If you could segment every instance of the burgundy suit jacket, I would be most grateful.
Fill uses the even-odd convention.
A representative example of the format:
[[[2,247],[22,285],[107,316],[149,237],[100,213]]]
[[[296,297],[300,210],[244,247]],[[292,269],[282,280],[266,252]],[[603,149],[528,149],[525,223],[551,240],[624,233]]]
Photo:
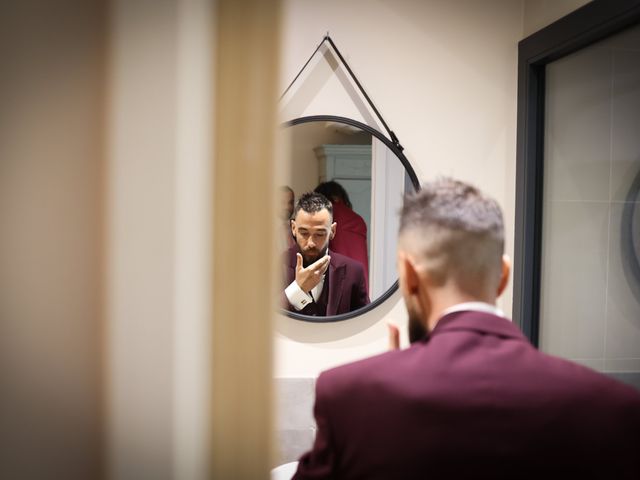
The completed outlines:
[[[295,479],[369,479],[506,478],[640,478],[640,394],[630,387],[576,364],[541,353],[530,344],[515,325],[503,318],[481,312],[456,312],[443,317],[429,337],[404,350],[393,351],[322,373],[317,380],[315,414],[318,429],[313,449],[301,457]]]
[[[326,280],[323,288],[328,288],[328,299],[326,315],[328,316],[346,313],[356,310],[370,303],[365,283],[364,271],[361,264],[350,258],[335,252],[328,251],[331,258],[328,273],[328,283]],[[297,247],[292,247],[285,252],[285,274],[286,286],[295,280],[295,271]],[[290,311],[297,312],[290,304],[283,292],[281,301],[283,308]]]

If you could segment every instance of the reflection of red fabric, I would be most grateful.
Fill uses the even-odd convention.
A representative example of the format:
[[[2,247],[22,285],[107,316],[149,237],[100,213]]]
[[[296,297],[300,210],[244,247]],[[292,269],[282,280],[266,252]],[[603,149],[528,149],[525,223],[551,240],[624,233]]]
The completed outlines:
[[[341,203],[333,203],[333,219],[337,224],[336,233],[329,246],[330,250],[349,257],[361,263],[364,269],[366,286],[368,291],[368,262],[367,239],[367,227],[365,222],[361,216],[345,205]]]

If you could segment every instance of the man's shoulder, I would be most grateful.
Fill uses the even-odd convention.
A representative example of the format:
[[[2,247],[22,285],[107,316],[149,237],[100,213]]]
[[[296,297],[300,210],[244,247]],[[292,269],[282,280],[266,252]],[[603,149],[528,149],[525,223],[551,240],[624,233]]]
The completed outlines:
[[[336,394],[347,394],[351,392],[361,391],[368,384],[375,384],[379,385],[397,378],[407,371],[407,359],[416,355],[423,344],[419,343],[403,350],[392,350],[323,371],[317,379],[318,391],[326,390]]]

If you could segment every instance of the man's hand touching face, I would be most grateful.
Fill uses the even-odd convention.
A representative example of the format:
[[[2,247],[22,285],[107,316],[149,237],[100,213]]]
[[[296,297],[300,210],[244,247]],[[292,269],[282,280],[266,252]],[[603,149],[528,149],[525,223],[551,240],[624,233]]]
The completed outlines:
[[[297,252],[296,256],[295,279],[299,287],[306,293],[308,293],[319,284],[330,263],[330,255],[325,255],[307,267],[303,267],[303,258],[301,254]]]

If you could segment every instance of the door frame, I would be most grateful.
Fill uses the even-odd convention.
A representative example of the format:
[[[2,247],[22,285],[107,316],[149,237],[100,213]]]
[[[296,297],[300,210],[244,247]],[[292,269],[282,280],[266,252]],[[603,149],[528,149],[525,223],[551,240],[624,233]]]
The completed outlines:
[[[543,176],[545,79],[546,65],[633,25],[640,22],[640,0],[595,0],[519,42],[518,47],[517,145],[516,150],[516,192],[513,305],[512,318],[534,345],[538,347],[539,325],[541,253]]]

